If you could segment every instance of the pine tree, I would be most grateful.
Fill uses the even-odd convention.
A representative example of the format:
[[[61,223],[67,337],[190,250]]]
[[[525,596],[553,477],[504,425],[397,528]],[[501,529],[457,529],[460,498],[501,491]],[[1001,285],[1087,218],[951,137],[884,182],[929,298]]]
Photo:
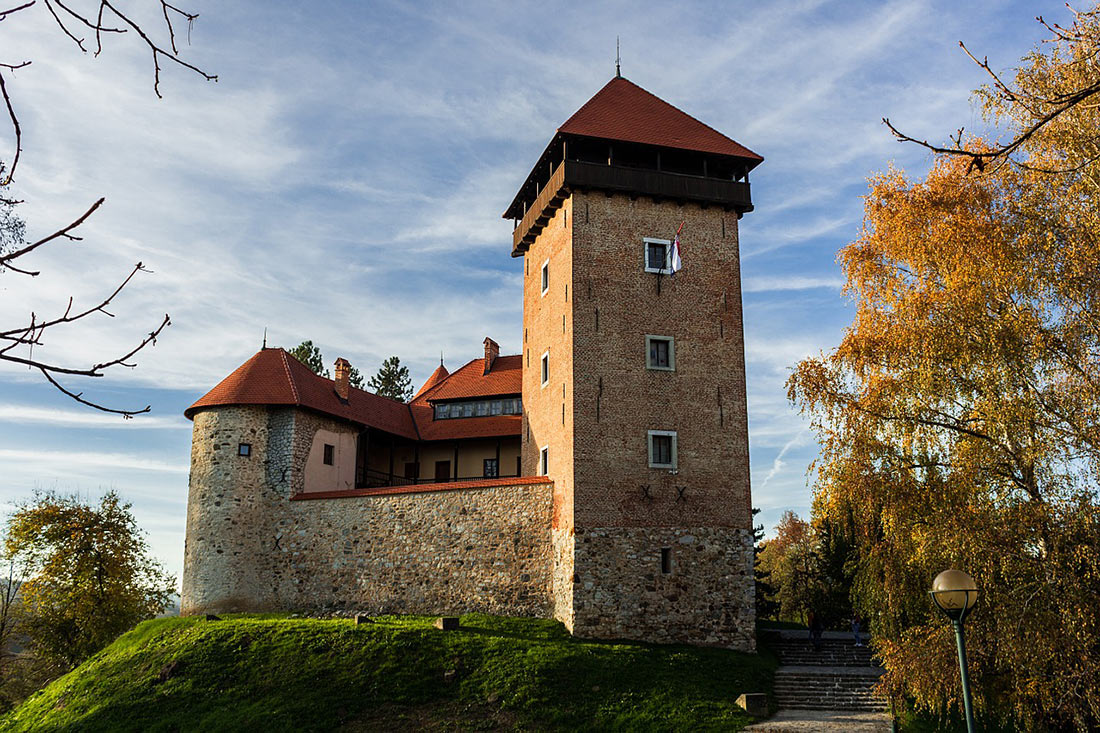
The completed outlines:
[[[780,605],[775,599],[775,588],[769,581],[771,573],[760,564],[760,554],[765,545],[764,524],[753,525],[754,539],[754,567],[756,620],[772,617],[778,618]],[[754,519],[759,512],[760,508],[752,508],[752,515]]]
[[[330,375],[324,365],[324,361],[321,350],[313,344],[311,340],[305,340],[288,352],[294,357],[316,374],[330,379]]]
[[[412,384],[407,367],[401,366],[398,356],[392,356],[384,361],[379,371],[367,384],[368,389],[382,396],[404,402],[411,398],[413,394]]]
[[[322,353],[318,347],[314,346],[311,340],[306,340],[288,352],[292,356],[298,360],[316,374],[326,378],[330,378],[330,374],[324,366],[325,362]],[[358,369],[352,366],[349,372],[349,385],[359,389],[364,389],[364,379]]]

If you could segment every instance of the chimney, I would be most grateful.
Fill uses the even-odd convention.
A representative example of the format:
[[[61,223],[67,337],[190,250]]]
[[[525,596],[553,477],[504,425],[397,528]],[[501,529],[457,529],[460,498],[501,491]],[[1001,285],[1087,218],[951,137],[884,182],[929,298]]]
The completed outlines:
[[[347,401],[349,397],[349,382],[351,366],[347,360],[341,357],[336,360],[335,365],[335,390],[340,399]]]
[[[499,355],[499,345],[487,336],[484,341],[484,370],[483,374],[488,374],[492,368],[492,364]]]

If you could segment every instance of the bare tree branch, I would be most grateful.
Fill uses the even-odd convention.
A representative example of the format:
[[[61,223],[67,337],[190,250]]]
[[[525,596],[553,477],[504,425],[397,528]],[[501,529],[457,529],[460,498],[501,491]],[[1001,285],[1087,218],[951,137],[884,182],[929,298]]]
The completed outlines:
[[[0,255],[0,268],[6,268],[18,271],[35,277],[40,273],[36,271],[31,272],[23,271],[11,265],[12,261],[25,255],[43,245],[57,238],[64,237],[78,242],[81,238],[74,236],[69,233],[80,225],[105,202],[105,198],[100,198],[82,215],[76,220],[59,230],[23,248],[7,254]]]
[[[885,117],[882,121],[900,142],[914,143],[938,154],[968,158],[970,162],[968,172],[975,169],[982,173],[990,164],[999,165],[1010,162],[1030,170],[1051,173],[1067,173],[1080,170],[1096,160],[1098,155],[1078,165],[1059,169],[1034,168],[1012,159],[1013,154],[1043,128],[1066,113],[1100,94],[1100,77],[1070,91],[1039,97],[1008,85],[990,67],[987,59],[978,60],[960,40],[959,45],[970,59],[992,78],[994,87],[1003,100],[1023,106],[1035,119],[1007,143],[982,151],[968,149],[963,143],[963,129],[958,130],[950,146],[938,146],[901,132]],[[1078,27],[1076,19],[1072,29],[1068,30],[1056,24],[1048,24],[1041,15],[1035,19],[1055,36],[1050,40],[1081,41],[1085,37]],[[1080,17],[1079,12],[1070,8],[1076,17]]]
[[[7,89],[3,73],[0,73],[0,89],[13,127],[15,139],[15,150],[11,165],[8,170],[7,175],[0,183],[0,188],[9,185],[13,179],[15,169],[19,159],[21,151],[21,144],[22,140],[20,123],[15,112],[9,95]],[[30,62],[24,62],[24,66]]]

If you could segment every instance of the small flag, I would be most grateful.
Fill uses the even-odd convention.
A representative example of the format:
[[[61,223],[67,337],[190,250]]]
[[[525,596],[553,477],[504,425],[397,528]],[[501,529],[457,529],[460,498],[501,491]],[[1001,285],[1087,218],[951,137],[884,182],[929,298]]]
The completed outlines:
[[[680,248],[680,232],[686,222],[682,222],[676,233],[674,240],[670,248],[670,264],[669,269],[672,276],[682,268],[682,264]]]

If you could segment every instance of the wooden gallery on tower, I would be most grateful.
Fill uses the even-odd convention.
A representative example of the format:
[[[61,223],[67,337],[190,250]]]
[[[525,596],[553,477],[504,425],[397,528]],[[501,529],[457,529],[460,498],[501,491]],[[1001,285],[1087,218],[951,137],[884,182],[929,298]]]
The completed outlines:
[[[263,349],[185,411],[194,423],[181,612],[290,611],[305,613],[487,613],[558,618],[576,636],[755,648],[753,561],[738,219],[752,208],[748,175],[762,157],[618,75],[559,127],[503,214],[514,222],[511,256],[524,259],[522,353],[501,356],[494,340],[484,339],[484,354],[451,373],[442,364],[408,404],[350,387],[348,362],[337,359],[334,380],[316,375],[281,349]]]

